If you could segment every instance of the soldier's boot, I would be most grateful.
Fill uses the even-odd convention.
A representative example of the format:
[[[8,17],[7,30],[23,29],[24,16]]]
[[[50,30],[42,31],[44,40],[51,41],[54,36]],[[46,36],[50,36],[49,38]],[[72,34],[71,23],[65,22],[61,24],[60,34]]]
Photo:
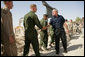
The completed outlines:
[[[64,50],[64,53],[67,53],[67,50]]]

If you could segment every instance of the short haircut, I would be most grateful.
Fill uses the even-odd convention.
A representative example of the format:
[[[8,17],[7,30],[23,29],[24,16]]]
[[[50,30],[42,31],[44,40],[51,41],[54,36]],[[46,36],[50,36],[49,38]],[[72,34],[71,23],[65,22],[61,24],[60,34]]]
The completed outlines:
[[[42,15],[48,17],[48,15],[46,14]]]
[[[36,7],[36,4],[32,4],[31,3],[30,8]]]
[[[6,4],[6,2],[13,2],[11,1],[3,1],[4,4]]]
[[[57,11],[58,13],[58,10],[54,8],[52,11],[53,13],[53,11]]]

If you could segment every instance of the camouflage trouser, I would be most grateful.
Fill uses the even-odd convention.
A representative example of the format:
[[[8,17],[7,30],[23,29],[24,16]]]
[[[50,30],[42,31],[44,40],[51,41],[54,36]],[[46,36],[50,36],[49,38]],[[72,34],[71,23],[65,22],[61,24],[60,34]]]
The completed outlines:
[[[50,44],[49,45],[53,43],[55,39],[55,34],[50,35],[51,37]]]
[[[78,29],[77,27],[77,32],[80,33],[82,33],[81,27],[79,27]]]
[[[67,41],[70,41],[70,35],[66,33]]]
[[[73,29],[69,29],[69,35],[72,36],[73,34]]]
[[[73,34],[76,34],[76,29],[73,29]]]
[[[40,39],[40,47],[42,47],[42,46],[46,49],[47,48],[48,40],[48,36],[47,32],[43,32],[45,33],[40,33],[41,38]]]

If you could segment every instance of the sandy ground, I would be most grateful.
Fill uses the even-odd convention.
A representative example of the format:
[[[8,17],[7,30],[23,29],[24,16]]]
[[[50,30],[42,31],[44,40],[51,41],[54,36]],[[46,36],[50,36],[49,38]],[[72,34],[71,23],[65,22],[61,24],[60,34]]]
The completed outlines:
[[[77,37],[70,39],[72,40],[68,42],[68,49],[67,47],[68,53],[64,53],[63,50],[62,43],[60,46],[60,54],[58,55],[56,55],[55,51],[55,47],[51,48],[50,47],[51,51],[40,51],[42,57],[43,56],[84,56],[84,38],[79,37],[75,36]],[[35,56],[34,53],[34,51],[29,52],[29,55],[27,56]]]
[[[55,53],[55,46],[51,48],[49,46],[47,47],[51,50],[49,51],[40,51],[41,55],[42,56],[84,56],[84,33],[81,34],[77,34],[72,36],[71,40],[67,43],[68,45],[68,49],[67,47],[68,52],[66,53],[63,52],[63,48],[61,42],[60,43],[60,54],[58,55]],[[32,49],[31,52],[29,52],[28,56],[35,56],[34,51]],[[82,31],[84,32],[84,30]]]
[[[84,56],[84,29],[82,29],[83,33],[82,34],[76,34],[76,35],[74,35],[71,37],[71,40],[67,43],[69,45],[67,47],[68,52],[66,53],[63,52],[63,47],[62,47],[62,43],[60,42],[60,54],[58,55],[56,54],[56,51],[55,51],[55,46],[53,46],[52,48],[48,46],[48,49],[50,49],[50,51],[40,51],[41,56]],[[18,46],[18,56],[22,56],[23,53],[24,42],[23,41],[24,41],[23,37],[21,38],[21,37],[19,37],[20,39],[17,38],[18,40],[17,40],[17,46]],[[28,56],[35,56],[35,53],[34,52],[33,49],[30,49]],[[49,41],[50,41],[50,38],[49,38]],[[23,41],[20,40],[23,40]],[[20,41],[21,41],[21,42]],[[23,44],[22,43],[23,43]],[[49,44],[49,43],[48,44]]]

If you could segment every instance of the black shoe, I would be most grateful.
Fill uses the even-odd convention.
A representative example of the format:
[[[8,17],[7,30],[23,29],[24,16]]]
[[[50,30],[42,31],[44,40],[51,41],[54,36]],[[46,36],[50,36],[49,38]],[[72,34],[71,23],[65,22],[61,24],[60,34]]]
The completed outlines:
[[[51,43],[49,46],[52,47]]]
[[[59,55],[59,52],[56,52],[57,55]]]
[[[64,50],[64,53],[67,53],[67,50]]]

